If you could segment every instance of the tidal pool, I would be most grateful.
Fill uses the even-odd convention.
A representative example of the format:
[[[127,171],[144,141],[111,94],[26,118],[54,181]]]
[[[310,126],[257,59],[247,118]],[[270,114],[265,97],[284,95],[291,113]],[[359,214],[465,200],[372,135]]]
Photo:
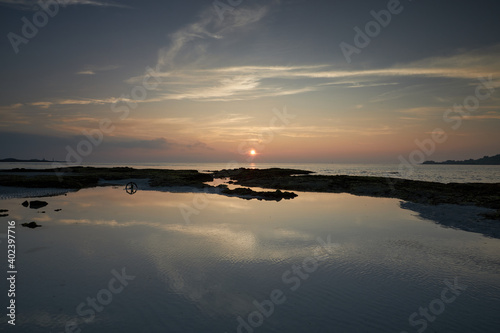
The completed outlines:
[[[23,199],[1,200],[0,208],[9,210],[9,217],[1,217],[2,233],[7,233],[7,221],[16,220],[17,269],[16,296],[16,329],[23,332],[389,332],[499,332],[500,326],[500,240],[469,232],[446,228],[416,216],[415,212],[401,208],[399,200],[326,193],[300,193],[296,199],[277,202],[249,200],[212,194],[141,191],[129,196],[122,188],[104,187],[83,190],[63,196],[43,198],[49,205],[37,210],[22,207]],[[30,229],[21,227],[22,222],[36,221],[42,228]],[[4,313],[0,324],[5,328],[8,319]],[[5,238],[1,238],[3,253],[7,254]]]

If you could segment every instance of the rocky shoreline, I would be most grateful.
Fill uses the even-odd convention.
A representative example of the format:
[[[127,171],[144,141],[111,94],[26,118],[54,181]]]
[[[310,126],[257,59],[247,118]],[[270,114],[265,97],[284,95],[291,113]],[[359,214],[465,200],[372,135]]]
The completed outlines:
[[[298,196],[294,193],[278,191],[257,191],[247,188],[229,189],[226,185],[213,186],[206,183],[214,180],[214,173],[201,173],[195,170],[136,169],[125,167],[106,168],[84,167],[68,167],[60,169],[22,169],[0,170],[0,186],[11,187],[37,189],[43,188],[73,190],[103,186],[123,185],[123,181],[136,181],[140,180],[150,188],[154,189],[175,188],[182,191],[202,190],[207,192],[247,199],[268,200],[279,201],[283,199],[291,199]]]
[[[263,169],[236,169],[200,172],[193,170],[137,169],[125,167],[104,168],[86,167],[70,167],[59,169],[22,169],[0,170],[0,199],[3,192],[21,190],[23,197],[37,197],[25,193],[39,193],[49,189],[63,191],[52,194],[59,195],[72,191],[101,186],[124,186],[130,182],[138,183],[139,190],[148,190],[178,192],[204,192],[250,200],[254,199],[269,201],[291,200],[299,195],[291,191],[309,192],[348,193],[353,195],[401,199],[400,208],[413,210],[422,218],[431,220],[439,225],[482,234],[488,237],[500,238],[500,183],[445,183],[417,181],[394,178],[338,175],[332,176],[314,175],[312,171],[279,168]],[[8,216],[8,211],[2,210],[2,216]],[[35,201],[34,207],[39,203]]]
[[[75,190],[100,186],[113,185],[115,181],[130,179],[144,179],[151,188],[168,187],[184,187],[195,188],[228,195],[256,198],[291,199],[297,195],[288,191],[343,193],[365,196],[394,198],[417,203],[434,205],[445,204],[467,205],[500,210],[500,183],[441,183],[409,180],[397,178],[337,175],[333,176],[313,175],[311,171],[279,168],[263,169],[247,169],[243,168],[215,171],[200,172],[193,170],[137,169],[126,167],[102,168],[88,167],[69,167],[60,169],[22,169],[0,170],[0,186],[30,188],[54,188]],[[228,183],[248,187],[256,187],[275,190],[274,192],[245,189],[229,189],[206,184],[216,179],[228,179]],[[490,216],[498,218],[498,213]]]
[[[0,170],[0,186],[37,189],[44,188],[54,188],[72,190],[101,186],[114,185],[128,179],[140,179],[147,183],[152,189],[159,188],[179,187],[200,190],[247,199],[272,200],[292,199],[298,195],[289,191],[347,193],[355,195],[401,199],[410,202],[429,205],[450,204],[481,207],[496,210],[496,213],[488,213],[486,218],[499,220],[500,204],[500,183],[442,183],[408,180],[396,178],[337,175],[333,176],[313,175],[311,171],[279,168],[263,169],[248,169],[244,168],[202,172],[193,170],[137,169],[126,167],[103,168],[89,167],[69,167],[60,169],[22,169]],[[227,183],[248,188],[238,188],[230,189],[225,185],[214,186],[207,184],[215,179],[225,179]],[[255,191],[248,187],[258,187],[275,191]]]
[[[242,169],[222,170],[213,173],[215,178],[228,177],[237,185],[285,190],[312,192],[347,193],[356,195],[377,197],[394,198],[412,202],[432,205],[443,204],[451,204],[475,206],[500,210],[500,183],[441,183],[409,180],[397,178],[337,175],[333,176],[311,175],[310,171],[282,169]]]

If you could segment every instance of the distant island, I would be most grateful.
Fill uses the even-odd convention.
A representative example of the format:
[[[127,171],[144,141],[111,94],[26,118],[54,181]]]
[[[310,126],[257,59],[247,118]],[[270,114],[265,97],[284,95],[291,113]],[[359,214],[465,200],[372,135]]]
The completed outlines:
[[[435,165],[439,164],[454,165],[500,165],[500,154],[498,154],[494,156],[485,156],[479,159],[471,159],[460,161],[452,160],[448,160],[443,162],[427,161],[426,161],[421,164],[431,164]]]
[[[53,162],[57,162],[61,163],[63,161],[55,161],[53,160],[51,161],[44,158],[42,160],[38,159],[34,159],[24,160],[13,158],[7,158],[5,159],[0,159],[0,162],[13,162],[32,163],[36,163]]]

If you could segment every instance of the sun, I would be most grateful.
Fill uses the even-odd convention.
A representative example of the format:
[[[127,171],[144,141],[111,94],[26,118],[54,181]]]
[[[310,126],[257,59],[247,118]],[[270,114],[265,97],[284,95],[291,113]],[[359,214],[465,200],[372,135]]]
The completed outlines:
[[[249,153],[251,154],[249,155],[255,156],[257,154],[255,150],[253,149],[252,150],[251,149]]]

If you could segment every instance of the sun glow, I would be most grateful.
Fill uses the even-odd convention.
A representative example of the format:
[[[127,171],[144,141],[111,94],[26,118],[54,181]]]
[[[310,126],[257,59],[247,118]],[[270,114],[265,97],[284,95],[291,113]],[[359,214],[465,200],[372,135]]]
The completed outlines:
[[[256,151],[253,149],[252,150],[251,149],[249,153],[251,156],[255,156],[256,155]]]

